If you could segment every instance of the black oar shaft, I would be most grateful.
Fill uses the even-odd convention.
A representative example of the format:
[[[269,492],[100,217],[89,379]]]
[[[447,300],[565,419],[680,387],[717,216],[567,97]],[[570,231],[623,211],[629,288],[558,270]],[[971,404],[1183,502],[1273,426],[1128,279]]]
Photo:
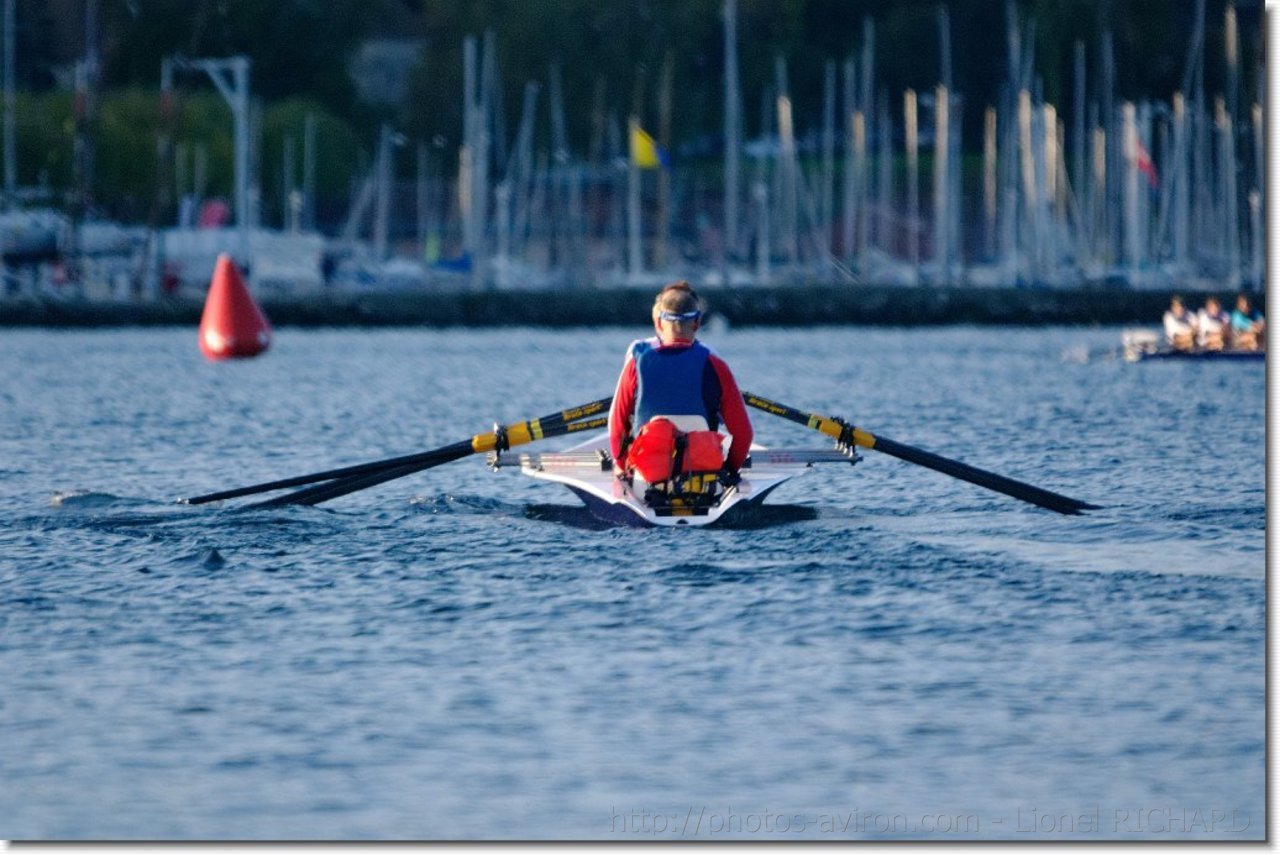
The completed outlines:
[[[1085,510],[1097,509],[1098,506],[988,471],[861,430],[839,419],[807,412],[751,393],[744,393],[744,399],[749,406],[806,426],[840,442],[876,450],[889,455],[1063,514],[1077,514]]]
[[[438,463],[412,464],[366,475],[340,479],[301,490],[254,505],[254,507],[274,507],[293,504],[314,505],[422,471],[448,461],[444,459]],[[560,422],[549,427],[542,426],[536,439],[547,438],[601,428],[607,424],[608,418],[604,416],[567,423]],[[451,459],[459,459],[473,453],[482,453],[495,450],[494,445],[481,449],[462,449]],[[512,446],[532,441],[534,436],[518,439],[512,437],[509,441]]]
[[[474,453],[468,441],[452,447],[451,453],[432,463],[403,465],[379,470],[365,474],[336,479],[254,504],[251,507],[274,507],[286,505],[313,505],[354,492],[468,456]]]
[[[391,470],[410,465],[437,465],[449,462],[469,453],[489,451],[496,447],[497,433],[489,433],[433,450],[297,476],[206,494],[182,500],[186,504],[201,504],[336,479],[362,476]],[[541,438],[546,430],[605,411],[611,404],[613,398],[607,397],[589,403],[509,426],[504,428],[514,445]],[[492,438],[494,446],[476,448],[488,442]]]
[[[1076,514],[1085,510],[1096,510],[1098,506],[957,461],[882,437],[876,437],[874,449],[906,461],[911,462],[1042,507],[1065,514]]]
[[[196,505],[325,481],[337,478],[358,476],[413,463],[424,463],[441,456],[447,457],[458,446],[470,447],[470,439],[461,443],[432,450],[383,460],[349,466],[211,493],[182,500],[186,504]]]

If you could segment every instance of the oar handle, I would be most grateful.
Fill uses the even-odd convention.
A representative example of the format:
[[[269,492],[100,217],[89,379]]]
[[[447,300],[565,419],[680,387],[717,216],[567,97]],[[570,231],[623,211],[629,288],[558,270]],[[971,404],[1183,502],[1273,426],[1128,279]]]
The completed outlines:
[[[485,453],[496,450],[500,451],[545,438],[550,435],[547,431],[553,431],[566,424],[577,422],[604,411],[612,404],[612,396],[577,407],[571,408],[549,416],[514,423],[487,433],[474,436],[471,441],[471,445],[473,453]]]
[[[869,449],[875,447],[876,437],[855,427],[842,419],[813,413],[807,413],[790,406],[750,393],[743,393],[745,402],[750,406],[805,426],[846,445],[857,445]]]

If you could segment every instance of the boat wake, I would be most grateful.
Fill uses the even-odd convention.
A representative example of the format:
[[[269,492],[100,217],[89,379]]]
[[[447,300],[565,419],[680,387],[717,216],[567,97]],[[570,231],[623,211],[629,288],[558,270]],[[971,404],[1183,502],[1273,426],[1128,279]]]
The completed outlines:
[[[417,512],[433,514],[465,514],[488,515],[496,514],[519,515],[517,507],[489,497],[469,495],[442,494],[429,496],[419,495],[409,500],[410,507]]]
[[[137,497],[127,497],[108,493],[84,490],[56,492],[49,497],[50,511],[37,515],[41,527],[76,527],[108,529],[113,527],[162,524],[190,519],[192,512],[167,502]]]
[[[118,496],[113,494],[84,490],[74,490],[67,492],[54,492],[50,497],[49,503],[51,506],[76,510],[94,510],[111,507],[130,506],[138,506],[152,503],[142,499]]]
[[[733,515],[721,521],[719,528],[734,530],[748,530],[769,528],[781,525],[814,520],[820,516],[818,510],[812,506],[753,503],[737,506]]]

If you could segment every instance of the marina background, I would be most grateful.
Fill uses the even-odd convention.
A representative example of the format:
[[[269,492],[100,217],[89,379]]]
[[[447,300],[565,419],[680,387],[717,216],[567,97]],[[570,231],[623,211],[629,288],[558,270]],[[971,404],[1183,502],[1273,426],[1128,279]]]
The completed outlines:
[[[755,0],[615,4],[605,9],[574,0],[509,8],[465,3],[276,3],[100,4],[99,0],[6,0],[3,254],[7,294],[102,302],[201,296],[218,252],[232,252],[259,296],[324,292],[554,290],[646,286],[681,277],[712,286],[925,286],[1071,288],[1105,285],[1172,290],[1262,290],[1265,250],[1263,37],[1260,2],[1054,2],[776,3]]]

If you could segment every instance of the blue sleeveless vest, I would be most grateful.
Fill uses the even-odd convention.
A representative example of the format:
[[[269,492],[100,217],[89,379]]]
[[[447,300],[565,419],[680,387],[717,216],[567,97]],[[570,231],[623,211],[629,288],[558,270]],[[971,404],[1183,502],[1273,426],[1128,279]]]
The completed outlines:
[[[710,429],[718,428],[719,394],[719,383],[709,362],[710,351],[698,341],[687,347],[654,348],[638,345],[633,351],[638,381],[635,424],[637,429],[657,415],[699,415],[705,418]]]

